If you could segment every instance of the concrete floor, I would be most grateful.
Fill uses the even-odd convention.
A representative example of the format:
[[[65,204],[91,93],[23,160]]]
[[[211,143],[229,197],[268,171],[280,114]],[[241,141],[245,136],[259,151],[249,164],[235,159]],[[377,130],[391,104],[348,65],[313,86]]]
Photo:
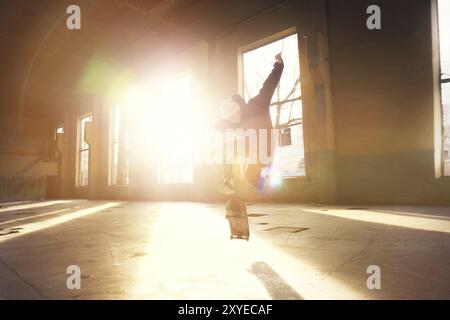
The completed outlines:
[[[424,207],[360,207],[272,204],[248,205],[249,213],[262,215],[249,217],[251,233],[250,241],[229,240],[229,229],[223,204],[68,200],[0,204],[0,229],[20,227],[19,232],[0,236],[0,299],[294,299],[409,299],[450,298],[450,208]],[[69,290],[66,285],[67,269],[72,264],[81,268],[81,290]],[[381,290],[368,290],[366,283],[369,276],[366,272],[368,265],[378,265],[381,269]],[[298,230],[277,227],[306,228]]]

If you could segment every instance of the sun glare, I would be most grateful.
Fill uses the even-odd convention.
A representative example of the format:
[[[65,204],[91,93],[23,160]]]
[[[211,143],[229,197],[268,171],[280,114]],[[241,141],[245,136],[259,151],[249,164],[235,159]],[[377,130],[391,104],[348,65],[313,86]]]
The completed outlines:
[[[125,112],[130,112],[131,123],[136,126],[137,134],[145,139],[143,144],[134,144],[139,148],[145,148],[140,152],[151,153],[157,156],[159,183],[193,183],[193,167],[194,161],[193,150],[197,147],[194,145],[200,141],[201,133],[206,126],[200,98],[195,92],[191,75],[187,75],[157,84],[141,84],[130,87],[120,103],[124,106]]]

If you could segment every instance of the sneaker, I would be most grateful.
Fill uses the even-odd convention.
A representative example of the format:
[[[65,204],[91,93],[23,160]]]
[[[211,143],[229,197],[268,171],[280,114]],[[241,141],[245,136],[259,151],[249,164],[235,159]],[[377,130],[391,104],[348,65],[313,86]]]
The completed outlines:
[[[228,195],[232,195],[235,193],[235,189],[233,184],[231,180],[225,179],[224,180],[219,186],[218,189],[220,193]]]

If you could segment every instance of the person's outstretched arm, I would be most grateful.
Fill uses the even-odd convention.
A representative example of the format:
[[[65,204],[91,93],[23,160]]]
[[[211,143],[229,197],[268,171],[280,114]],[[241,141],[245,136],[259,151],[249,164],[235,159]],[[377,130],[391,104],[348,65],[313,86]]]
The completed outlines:
[[[264,82],[259,94],[250,100],[254,102],[263,107],[268,107],[271,101],[275,90],[279,83],[284,67],[284,63],[280,53],[275,56],[276,63],[275,61],[273,69],[267,78]]]

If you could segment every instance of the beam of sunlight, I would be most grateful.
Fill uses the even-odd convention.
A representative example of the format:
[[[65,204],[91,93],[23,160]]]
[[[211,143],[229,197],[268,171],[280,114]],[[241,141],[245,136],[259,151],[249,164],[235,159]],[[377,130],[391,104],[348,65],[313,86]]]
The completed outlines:
[[[38,214],[26,217],[10,220],[2,222],[0,222],[0,226],[2,225],[6,225],[14,223],[21,221],[38,218],[63,212],[70,210],[71,209],[68,208],[64,209],[48,212],[40,214]]]
[[[427,214],[415,212],[405,211],[400,211],[381,209],[375,208],[371,210],[375,211],[373,212],[378,212],[392,214],[403,216],[423,217],[424,218],[433,219],[446,220],[450,220],[450,216]]]
[[[450,221],[439,219],[408,215],[391,213],[386,213],[375,211],[365,210],[331,209],[327,209],[327,211],[321,211],[323,209],[305,208],[302,210],[309,212],[342,218],[356,220],[366,222],[382,224],[406,228],[428,231],[450,233]]]
[[[81,218],[86,216],[109,208],[114,207],[120,204],[120,202],[110,202],[108,203],[89,208],[80,210],[67,214],[53,218],[48,220],[36,222],[20,225],[22,229],[19,233],[15,233],[3,236],[0,239],[0,243],[5,242],[12,239],[38,231],[45,229],[70,221],[74,219]]]
[[[0,213],[25,209],[32,209],[37,208],[59,204],[69,203],[73,201],[71,200],[54,200],[56,201],[51,201],[32,203],[33,204],[20,205],[11,207],[3,208],[0,209]]]
[[[145,255],[137,262],[137,266],[131,265],[132,279],[128,292],[128,298],[133,299],[272,299],[270,292],[252,270],[254,265],[263,264],[267,266],[290,286],[297,296],[307,299],[363,299],[364,295],[348,287],[327,272],[323,272],[294,256],[252,234],[249,241],[237,240],[229,240],[229,231],[228,222],[225,217],[217,214],[217,209],[208,208],[200,204],[165,204],[160,208],[156,220],[152,219],[147,240],[143,238]]]

